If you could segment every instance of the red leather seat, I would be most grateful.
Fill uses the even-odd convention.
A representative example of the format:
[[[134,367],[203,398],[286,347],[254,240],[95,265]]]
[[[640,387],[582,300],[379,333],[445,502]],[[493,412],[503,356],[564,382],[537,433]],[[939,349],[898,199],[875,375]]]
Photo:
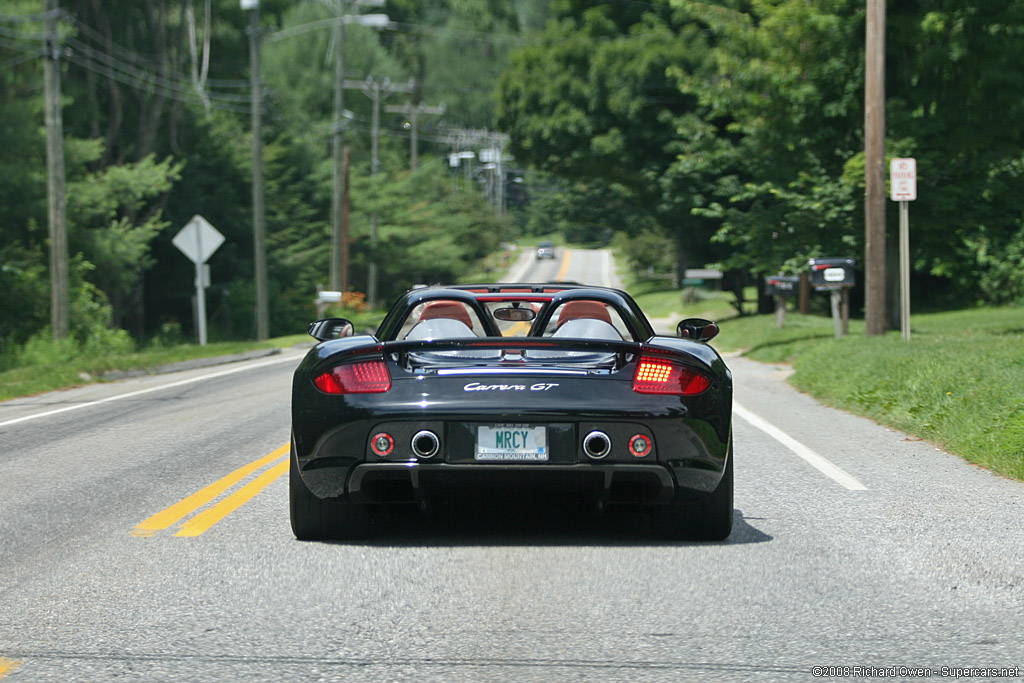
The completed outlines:
[[[448,301],[428,302],[420,316],[420,321],[435,319],[449,319],[461,322],[471,329],[473,328],[472,320],[466,309],[461,303]]]
[[[558,320],[558,328],[570,320],[585,319],[594,319],[603,321],[611,324],[611,317],[606,306],[601,303],[593,301],[572,301],[567,303],[562,308]]]

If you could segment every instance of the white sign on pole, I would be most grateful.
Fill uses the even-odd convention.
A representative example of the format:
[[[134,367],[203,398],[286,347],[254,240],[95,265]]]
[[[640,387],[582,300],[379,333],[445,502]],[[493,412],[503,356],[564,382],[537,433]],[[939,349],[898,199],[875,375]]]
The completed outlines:
[[[903,339],[909,342],[911,333],[910,324],[910,265],[909,224],[909,202],[916,200],[916,160],[912,158],[896,158],[891,160],[890,171],[891,199],[899,202],[900,226],[899,230],[900,296],[900,323]]]
[[[916,158],[893,158],[890,164],[891,201],[913,201],[917,199],[916,186]]]
[[[196,266],[195,280],[197,303],[197,321],[199,344],[206,345],[206,330],[205,290],[210,284],[209,266],[204,263],[219,247],[224,241],[225,237],[201,216],[197,214],[171,239],[173,244],[189,258]]]
[[[224,241],[224,236],[198,213],[178,232],[172,240],[173,244],[191,260],[198,264],[205,263]]]

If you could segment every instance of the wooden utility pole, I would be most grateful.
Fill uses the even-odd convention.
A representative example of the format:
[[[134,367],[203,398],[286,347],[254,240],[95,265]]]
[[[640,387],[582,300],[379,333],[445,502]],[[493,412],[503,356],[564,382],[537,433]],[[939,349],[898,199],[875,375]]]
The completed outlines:
[[[410,117],[410,167],[414,172],[418,166],[418,118],[420,114],[437,115],[442,115],[447,111],[443,103],[438,106],[428,106],[422,103],[414,106],[411,102],[407,102],[403,105],[387,105],[384,110],[389,113],[401,113]]]
[[[382,100],[394,92],[403,92],[410,93],[414,91],[414,84],[411,80],[407,85],[393,84],[388,77],[380,81],[375,81],[371,76],[363,82],[348,80],[344,82],[345,87],[359,88],[373,102],[371,134],[371,177],[376,176],[380,167],[379,150],[380,124],[380,109]],[[371,308],[377,305],[377,266],[374,254],[378,240],[378,220],[377,213],[374,209],[371,213],[370,238],[371,252],[368,268],[367,302]]]
[[[872,336],[884,334],[886,328],[886,238],[885,215],[885,23],[886,11],[885,0],[867,0],[866,38],[865,53],[865,183],[865,312],[866,334]]]
[[[262,341],[269,337],[269,311],[265,237],[265,229],[261,103],[260,23],[258,2],[251,8],[250,41],[251,79],[252,99],[251,110],[253,149],[253,169],[252,190],[253,208],[254,272],[256,292],[256,339]]]
[[[343,185],[342,192],[341,241],[341,268],[340,291],[348,291],[349,281],[349,230],[350,208],[350,149],[346,145],[343,150]]]
[[[342,271],[347,269],[347,258],[343,253],[342,219],[343,167],[344,93],[344,79],[345,69],[344,60],[345,16],[348,2],[342,2],[338,12],[334,40],[334,84],[332,142],[332,240],[330,278],[330,286],[333,291],[345,291],[347,287],[347,277],[342,275]]]
[[[51,310],[51,328],[54,339],[65,338],[69,333],[70,322],[69,309],[69,279],[65,177],[59,60],[61,50],[56,19],[59,15],[58,0],[46,0],[46,52],[44,60],[45,120],[47,139],[46,151],[48,180],[48,226],[50,246]]]

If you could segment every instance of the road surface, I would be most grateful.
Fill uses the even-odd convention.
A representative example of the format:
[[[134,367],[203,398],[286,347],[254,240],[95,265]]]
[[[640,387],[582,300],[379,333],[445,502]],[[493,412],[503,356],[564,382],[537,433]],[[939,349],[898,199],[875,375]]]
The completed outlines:
[[[992,475],[922,442],[816,403],[784,383],[785,369],[729,357],[736,380],[734,533],[725,543],[672,543],[655,540],[641,515],[623,514],[594,519],[552,507],[520,510],[477,509],[470,520],[395,514],[377,539],[360,543],[296,542],[288,524],[286,463],[290,375],[303,351],[296,349],[268,359],[73,389],[0,404],[0,679],[12,681],[316,681],[547,681],[812,680],[816,673],[836,673],[906,671],[921,666],[940,678],[943,667],[1024,667],[1024,485]],[[561,251],[556,261],[522,262],[521,280],[563,278],[607,285],[608,260],[601,252]]]

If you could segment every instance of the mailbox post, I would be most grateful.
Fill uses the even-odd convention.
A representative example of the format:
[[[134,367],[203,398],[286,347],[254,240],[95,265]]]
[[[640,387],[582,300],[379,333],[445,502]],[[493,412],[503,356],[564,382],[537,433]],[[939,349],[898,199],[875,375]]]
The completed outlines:
[[[778,329],[782,329],[785,321],[785,314],[786,298],[795,295],[799,291],[800,278],[796,276],[774,275],[765,278],[765,294],[773,297],[775,302],[776,324]]]
[[[836,338],[847,335],[849,330],[849,289],[855,285],[854,266],[856,261],[852,258],[818,258],[809,260],[808,264],[811,274],[811,284],[817,290],[831,292],[831,307],[835,334]]]
[[[342,291],[322,290],[318,284],[317,289],[317,298],[313,300],[316,306],[318,319],[323,318],[327,305],[340,303],[342,299]]]

